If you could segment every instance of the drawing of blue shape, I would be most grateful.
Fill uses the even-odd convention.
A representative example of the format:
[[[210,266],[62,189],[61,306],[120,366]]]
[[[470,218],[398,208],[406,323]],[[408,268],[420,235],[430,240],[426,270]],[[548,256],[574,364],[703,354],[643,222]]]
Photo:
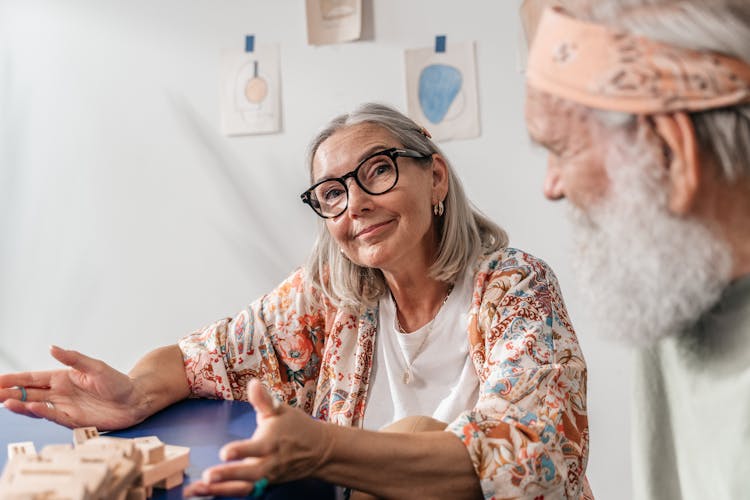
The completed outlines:
[[[462,74],[456,67],[440,64],[432,64],[424,68],[420,74],[418,92],[420,105],[424,115],[431,123],[436,124],[442,121],[462,86]]]

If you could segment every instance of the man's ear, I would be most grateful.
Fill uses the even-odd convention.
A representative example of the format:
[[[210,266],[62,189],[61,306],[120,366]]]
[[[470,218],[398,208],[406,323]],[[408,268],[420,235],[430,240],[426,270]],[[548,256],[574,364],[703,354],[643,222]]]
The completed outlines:
[[[448,168],[444,159],[438,154],[432,154],[432,174],[433,194],[434,204],[438,201],[443,201],[447,195],[449,182],[448,175]]]
[[[701,167],[696,134],[690,117],[685,112],[677,112],[656,115],[652,116],[656,131],[669,149],[667,171],[669,182],[668,205],[671,212],[678,215],[685,215],[693,209],[698,197],[699,186],[701,179]]]

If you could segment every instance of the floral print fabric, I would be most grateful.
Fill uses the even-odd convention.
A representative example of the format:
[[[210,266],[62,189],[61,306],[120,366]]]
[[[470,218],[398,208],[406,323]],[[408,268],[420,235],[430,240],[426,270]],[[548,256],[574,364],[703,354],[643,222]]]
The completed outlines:
[[[472,360],[480,380],[480,395],[476,407],[465,412],[446,428],[457,435],[468,449],[487,499],[526,498],[591,498],[584,474],[588,453],[588,429],[586,411],[586,366],[552,271],[545,263],[517,249],[507,249],[482,257],[476,265],[468,335]],[[377,309],[371,308],[357,314],[332,306],[306,278],[303,268],[298,270],[272,292],[263,296],[233,318],[225,318],[179,340],[193,397],[245,399],[245,386],[251,377],[259,378],[277,398],[298,407],[317,418],[340,425],[360,427],[363,420],[374,347],[377,337]]]

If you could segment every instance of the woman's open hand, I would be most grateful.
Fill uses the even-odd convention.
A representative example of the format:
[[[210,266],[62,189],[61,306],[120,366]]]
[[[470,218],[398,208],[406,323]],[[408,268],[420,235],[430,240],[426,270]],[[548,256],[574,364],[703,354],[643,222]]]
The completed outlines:
[[[248,400],[256,409],[257,427],[251,439],[230,442],[221,449],[220,457],[227,462],[205,470],[201,481],[190,484],[184,490],[185,496],[198,495],[243,496],[252,492],[256,482],[284,482],[312,476],[329,457],[333,446],[333,425],[314,420],[303,411],[276,402],[258,380],[252,380],[248,385]]]
[[[0,375],[0,402],[4,402],[6,408],[14,412],[37,418],[43,418],[70,427],[95,426],[102,431],[127,427],[143,419],[138,414],[138,399],[135,394],[135,384],[129,376],[116,370],[105,363],[74,351],[52,346],[49,351],[53,357],[69,368],[65,369]],[[24,388],[26,401],[21,401],[24,394],[20,387]]]

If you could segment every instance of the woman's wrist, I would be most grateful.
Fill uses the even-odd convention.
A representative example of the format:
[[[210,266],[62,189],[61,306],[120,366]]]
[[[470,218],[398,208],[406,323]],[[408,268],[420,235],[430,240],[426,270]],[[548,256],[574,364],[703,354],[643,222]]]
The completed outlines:
[[[315,421],[319,428],[320,443],[317,463],[312,467],[311,476],[324,479],[326,469],[331,465],[334,460],[336,448],[338,441],[338,431],[342,427],[330,423],[319,421]]]
[[[130,382],[132,387],[130,396],[127,403],[126,403],[130,409],[131,417],[133,421],[133,425],[140,423],[154,413],[154,398],[149,393],[144,386],[145,385],[142,377],[129,375]]]

